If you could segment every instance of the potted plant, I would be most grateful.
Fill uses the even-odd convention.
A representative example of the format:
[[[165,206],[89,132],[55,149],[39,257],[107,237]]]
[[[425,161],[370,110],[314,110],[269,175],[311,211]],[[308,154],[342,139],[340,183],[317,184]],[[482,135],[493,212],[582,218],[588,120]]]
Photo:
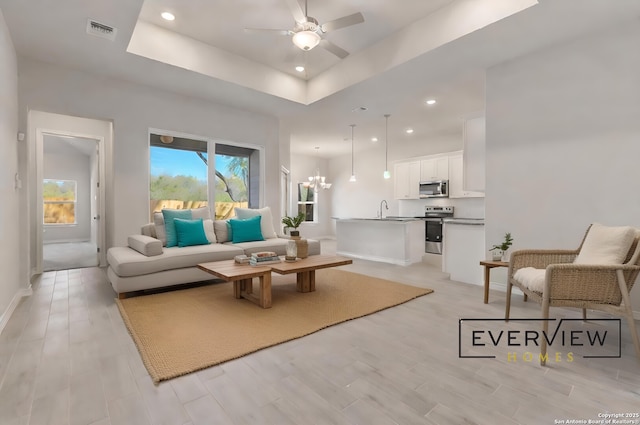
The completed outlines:
[[[509,249],[513,242],[512,238],[511,233],[507,232],[504,237],[504,239],[501,243],[497,245],[493,245],[493,246],[489,251],[493,252],[492,256],[494,261],[498,261],[503,260],[505,253]]]
[[[293,238],[299,237],[299,232],[297,229],[305,220],[305,216],[304,212],[299,212],[297,216],[294,217],[286,216],[282,218],[282,222],[285,226],[285,229],[289,228],[289,235]]]

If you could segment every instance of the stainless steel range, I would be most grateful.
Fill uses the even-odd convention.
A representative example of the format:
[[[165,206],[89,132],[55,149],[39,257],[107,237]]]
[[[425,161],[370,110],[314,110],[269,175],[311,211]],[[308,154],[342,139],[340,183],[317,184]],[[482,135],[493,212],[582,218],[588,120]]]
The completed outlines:
[[[454,213],[454,207],[450,206],[425,206],[425,223],[426,229],[425,233],[426,237],[425,246],[425,253],[442,254],[443,231],[443,219],[453,217]]]

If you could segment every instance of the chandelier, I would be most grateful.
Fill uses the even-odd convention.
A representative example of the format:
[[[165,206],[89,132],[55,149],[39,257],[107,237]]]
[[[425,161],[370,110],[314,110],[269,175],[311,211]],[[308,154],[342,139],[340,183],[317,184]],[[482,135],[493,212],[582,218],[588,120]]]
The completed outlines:
[[[326,177],[320,174],[319,168],[316,168],[315,175],[308,177],[308,182],[303,183],[304,187],[306,187],[314,190],[314,192],[318,192],[321,189],[330,189],[332,184],[326,182]],[[315,147],[316,153],[317,153],[320,147]]]

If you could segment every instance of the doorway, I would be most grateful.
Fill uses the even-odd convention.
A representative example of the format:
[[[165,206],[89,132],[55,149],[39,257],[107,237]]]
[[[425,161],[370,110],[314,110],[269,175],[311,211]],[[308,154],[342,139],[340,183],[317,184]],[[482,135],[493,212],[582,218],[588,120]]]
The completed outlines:
[[[29,204],[33,206],[29,208],[29,267],[31,275],[39,274],[45,270],[55,270],[106,265],[106,222],[105,217],[107,192],[109,187],[106,177],[108,160],[105,155],[112,149],[113,127],[111,122],[31,110],[28,114],[28,146],[27,155],[29,159]],[[64,211],[65,217],[60,218]]]
[[[43,132],[43,206],[42,261],[43,271],[63,270],[99,266],[97,234],[98,218],[99,181],[98,140]]]

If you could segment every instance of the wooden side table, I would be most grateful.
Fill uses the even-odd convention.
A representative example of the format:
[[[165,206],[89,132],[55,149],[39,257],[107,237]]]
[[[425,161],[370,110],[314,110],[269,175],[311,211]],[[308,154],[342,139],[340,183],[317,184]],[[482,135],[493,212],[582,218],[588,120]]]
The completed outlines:
[[[480,265],[484,267],[484,303],[486,304],[488,303],[489,295],[490,273],[490,269],[498,267],[509,267],[509,263],[501,261],[480,261]]]

